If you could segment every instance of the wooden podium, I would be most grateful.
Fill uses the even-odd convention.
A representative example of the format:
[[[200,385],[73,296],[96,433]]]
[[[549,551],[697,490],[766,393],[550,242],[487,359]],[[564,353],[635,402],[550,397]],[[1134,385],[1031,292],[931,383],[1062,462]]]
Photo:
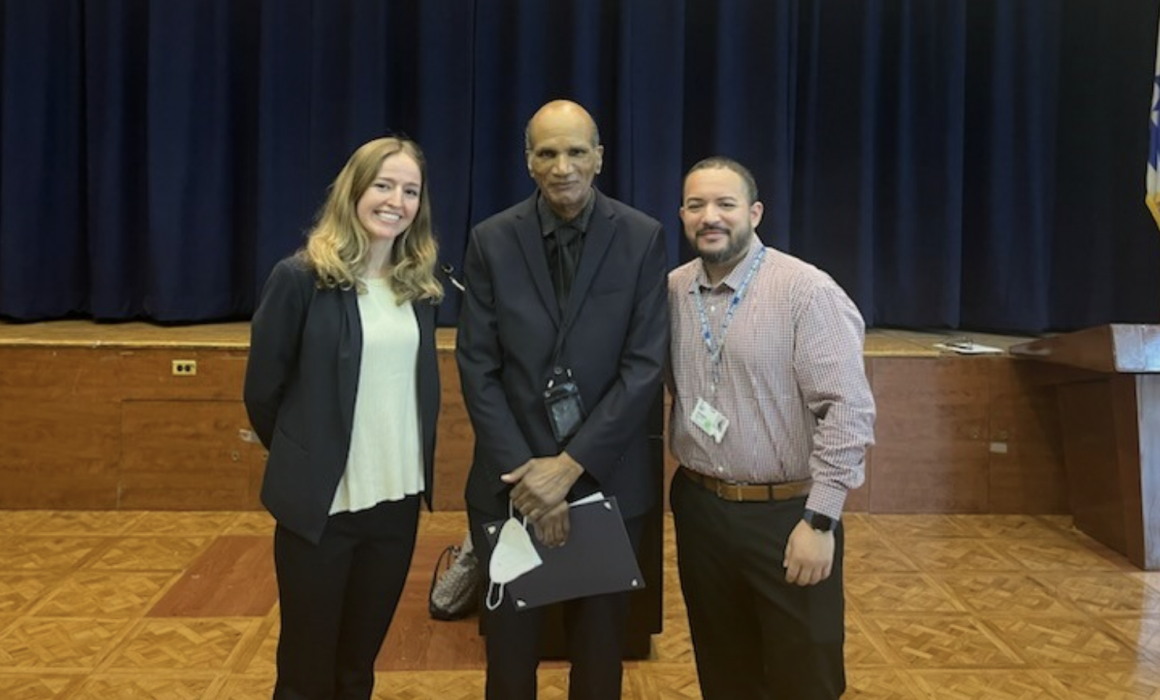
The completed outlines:
[[[1054,374],[1049,381],[1056,386],[1069,499],[1076,526],[1091,537],[1127,556],[1132,563],[1144,570],[1160,570],[1160,325],[1111,324],[1010,347],[1011,354],[1069,368]]]

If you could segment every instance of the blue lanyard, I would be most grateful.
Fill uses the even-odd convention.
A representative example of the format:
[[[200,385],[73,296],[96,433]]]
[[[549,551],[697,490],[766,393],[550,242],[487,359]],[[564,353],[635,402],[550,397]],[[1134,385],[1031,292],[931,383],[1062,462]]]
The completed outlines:
[[[720,342],[714,341],[699,283],[694,283],[694,295],[701,323],[702,336],[709,354],[711,369],[711,393],[715,395],[720,381],[721,358],[728,330],[734,315],[746,292],[749,285],[762,262],[766,252],[766,247],[762,246],[752,262],[745,276],[731,298],[722,324]]]

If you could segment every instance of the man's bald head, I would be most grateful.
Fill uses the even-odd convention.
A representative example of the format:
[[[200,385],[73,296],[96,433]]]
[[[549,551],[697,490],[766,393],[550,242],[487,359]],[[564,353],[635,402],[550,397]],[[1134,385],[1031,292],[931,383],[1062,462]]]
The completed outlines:
[[[549,102],[542,106],[532,117],[527,124],[525,130],[525,151],[531,151],[533,144],[533,130],[536,125],[563,119],[582,121],[586,124],[591,136],[591,144],[594,148],[600,145],[600,139],[598,127],[594,119],[584,107],[572,101],[560,99]]]

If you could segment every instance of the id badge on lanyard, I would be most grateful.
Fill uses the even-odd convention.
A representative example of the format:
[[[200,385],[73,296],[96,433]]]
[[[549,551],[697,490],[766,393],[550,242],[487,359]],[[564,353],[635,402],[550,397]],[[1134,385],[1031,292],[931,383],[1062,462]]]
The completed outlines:
[[[586,414],[579,389],[571,375],[571,370],[567,370],[565,374],[560,377],[560,381],[549,380],[547,388],[542,393],[550,425],[557,443],[563,446],[578,432],[584,421]]]
[[[729,420],[718,410],[699,396],[690,418],[692,423],[712,438],[718,445],[722,442],[729,425]]]
[[[765,255],[766,249],[762,247],[753,260],[745,276],[730,300],[721,328],[719,341],[714,339],[698,283],[694,283],[694,293],[701,324],[702,336],[707,350],[710,367],[710,390],[711,398],[715,398],[721,382],[722,355],[728,330],[734,315]],[[729,425],[729,418],[703,397],[699,397],[689,417],[690,421],[718,444],[722,442]]]

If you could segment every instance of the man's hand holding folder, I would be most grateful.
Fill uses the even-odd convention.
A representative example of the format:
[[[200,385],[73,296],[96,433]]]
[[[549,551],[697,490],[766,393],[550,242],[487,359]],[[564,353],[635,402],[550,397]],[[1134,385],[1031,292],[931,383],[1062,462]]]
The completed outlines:
[[[531,521],[536,539],[545,546],[551,548],[562,546],[566,544],[570,530],[570,504],[562,500],[542,517]]]

